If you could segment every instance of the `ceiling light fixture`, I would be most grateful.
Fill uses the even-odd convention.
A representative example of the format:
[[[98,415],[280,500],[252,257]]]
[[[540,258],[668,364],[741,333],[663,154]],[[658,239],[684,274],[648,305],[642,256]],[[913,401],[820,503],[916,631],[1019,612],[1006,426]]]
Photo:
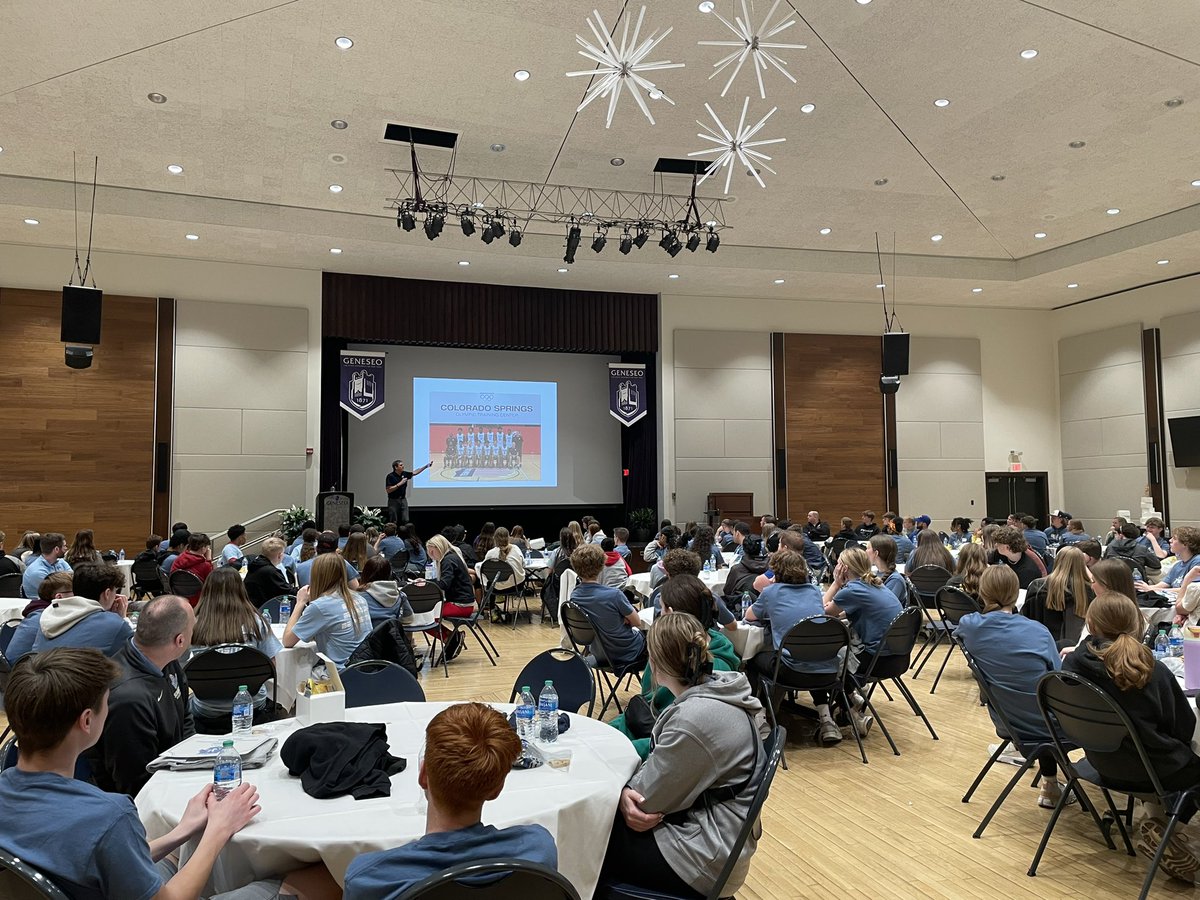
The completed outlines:
[[[819,234],[824,235],[829,235],[831,232],[831,228],[827,227],[824,227],[819,230]]]
[[[459,260],[457,264],[461,267],[466,267],[470,265],[470,262],[467,260]]]
[[[330,248],[329,252],[334,255],[339,255],[343,252],[341,248]]]
[[[874,181],[874,186],[883,186],[887,184],[889,180],[886,178],[879,178]]]
[[[872,1],[870,0],[856,0],[856,2],[860,5],[867,5]]]
[[[152,92],[147,95],[147,97],[152,103],[159,104],[165,104],[167,101],[167,96],[157,92]]]
[[[810,114],[815,111],[815,104],[811,103],[806,103],[800,107],[800,111],[805,114]]]
[[[886,286],[886,284],[881,282],[882,283],[878,283],[874,286],[878,289],[884,289]]]
[[[178,175],[182,174],[184,170],[182,166],[175,164],[171,164],[166,167],[168,172],[174,175]]]
[[[702,13],[711,13],[715,7],[713,0],[703,0],[698,5],[698,10]]]
[[[415,217],[410,210],[402,210],[398,212],[397,223],[404,231],[409,232],[413,231],[416,227],[416,222]]]
[[[648,239],[649,235],[645,229],[639,226],[633,242],[635,247],[640,250],[644,246]]]
[[[465,236],[472,236],[476,230],[473,218],[471,215],[465,213],[460,216],[460,224],[462,232]]]
[[[1035,239],[1043,239],[1047,237],[1047,234],[1044,232],[1035,232],[1034,235]]]
[[[786,68],[787,64],[777,53],[781,50],[806,49],[806,45],[779,43],[772,40],[777,35],[796,24],[796,19],[786,12],[778,23],[772,25],[772,20],[780,3],[775,1],[756,31],[750,20],[751,10],[746,0],[740,0],[741,16],[733,16],[733,23],[714,11],[715,17],[733,34],[734,40],[698,41],[699,46],[715,46],[733,50],[713,65],[714,70],[709,77],[709,81],[732,65],[733,71],[720,94],[724,98],[748,59],[751,63],[757,80],[760,99],[766,99],[762,73],[773,67],[793,84],[797,83],[796,79]]]
[[[761,187],[766,187],[759,173],[759,166],[772,174],[778,174],[767,164],[772,158],[756,148],[766,145],[784,142],[785,138],[764,139],[752,140],[779,107],[774,107],[753,126],[747,124],[747,115],[750,98],[746,96],[737,128],[732,132],[725,127],[710,105],[705,102],[705,108],[716,125],[715,129],[697,120],[697,124],[706,131],[696,136],[717,145],[712,148],[688,153],[688,157],[703,156],[717,154],[697,184],[702,184],[723,167],[727,169],[724,193],[728,194],[735,160],[752,175]]]
[[[972,288],[972,293],[980,293],[984,290],[983,289],[979,287],[975,287],[977,288]]]
[[[353,47],[354,44],[353,40],[345,36],[341,36],[335,39],[335,44],[338,49],[344,50],[348,50]]]
[[[1200,179],[1199,179],[1191,181],[1191,186],[1195,188],[1200,188]]]
[[[619,245],[619,252],[623,255],[627,255],[633,250],[633,239],[629,231],[625,231],[622,235]]]
[[[575,255],[581,240],[581,229],[576,225],[572,224],[568,230],[566,242],[566,251],[564,257],[564,261],[569,265],[575,263]]]
[[[680,276],[677,274],[673,273],[668,275],[669,280],[670,279],[678,279]]]
[[[192,241],[196,241],[199,240],[199,236],[195,234],[191,233],[185,234],[185,239]]]
[[[610,159],[610,165],[617,167],[623,166],[625,163],[625,159],[620,157],[614,157]]]
[[[24,224],[32,226],[40,225],[40,220],[33,218],[24,218]]]
[[[1168,259],[1161,259],[1157,261],[1158,266],[1159,265],[1165,265],[1169,264],[1170,260]]]
[[[505,151],[506,145],[502,143],[494,143],[490,145],[490,150],[493,152],[500,153]]]
[[[657,89],[653,89],[648,92],[648,97],[653,100],[659,100],[663,99],[665,95],[661,90]]]
[[[335,119],[330,122],[331,127],[338,130],[345,130],[348,126],[348,122],[344,120],[340,119]]]
[[[342,193],[343,189],[342,185],[338,184],[329,184],[329,191],[332,193]]]
[[[699,234],[693,231],[689,236],[686,245],[686,249],[692,253],[696,252],[699,248],[701,240]]]
[[[1168,100],[1164,102],[1164,105],[1169,108],[1176,108],[1180,106],[1184,103],[1184,99],[1176,97]]]
[[[1005,180],[1006,176],[1002,174],[995,174],[990,177],[995,182],[1001,182]]]
[[[1038,56],[1038,50],[1030,48],[1032,49],[1025,49],[1020,52],[1020,57],[1024,59],[1029,60],[1034,58]]]
[[[524,82],[530,79],[530,73],[528,70],[520,69],[514,72],[514,78],[519,82]]]
[[[937,234],[933,234],[930,238],[932,242],[939,242],[943,240],[943,235],[939,233]]]
[[[779,278],[778,279],[774,279],[774,284],[781,284],[785,283],[785,279]]]
[[[1114,207],[1106,210],[1106,214],[1110,215],[1110,216],[1119,214],[1121,209]]]
[[[1086,142],[1082,140],[1074,140],[1067,145],[1072,149],[1080,149],[1086,146]]]
[[[509,232],[508,239],[510,246],[517,247],[521,244],[523,237],[523,232],[514,226]]]
[[[942,108],[948,107],[950,104],[950,100],[945,98],[939,98],[934,101],[935,107]]]
[[[1073,289],[1078,288],[1078,283],[1068,283],[1066,288]]]
[[[443,229],[444,225],[445,217],[444,213],[436,213],[431,211],[426,217],[424,225],[424,230],[428,239],[432,241],[439,237]]]
[[[567,268],[561,267],[556,270],[560,273],[566,273],[569,271]]]

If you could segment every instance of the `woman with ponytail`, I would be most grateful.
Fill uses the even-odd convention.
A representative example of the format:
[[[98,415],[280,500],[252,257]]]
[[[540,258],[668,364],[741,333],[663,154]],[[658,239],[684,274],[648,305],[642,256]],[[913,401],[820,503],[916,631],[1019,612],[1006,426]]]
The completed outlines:
[[[648,634],[649,663],[655,683],[670,690],[677,698],[654,722],[651,753],[623,788],[601,875],[601,883],[624,883],[680,897],[700,897],[709,892],[728,859],[767,759],[762,743],[768,732],[761,704],[752,694],[746,676],[737,672],[714,672],[707,631],[696,617],[680,611],[657,616]],[[757,841],[749,838],[723,891],[732,894],[743,885]]]

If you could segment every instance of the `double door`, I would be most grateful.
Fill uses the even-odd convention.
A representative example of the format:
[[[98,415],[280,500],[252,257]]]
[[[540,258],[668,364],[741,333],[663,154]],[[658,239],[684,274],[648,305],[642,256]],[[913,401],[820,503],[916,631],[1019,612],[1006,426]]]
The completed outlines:
[[[994,521],[1004,519],[1010,514],[1016,512],[1034,516],[1038,522],[1038,527],[1043,529],[1049,526],[1048,476],[1045,472],[1006,473],[986,473],[986,502],[987,516]]]

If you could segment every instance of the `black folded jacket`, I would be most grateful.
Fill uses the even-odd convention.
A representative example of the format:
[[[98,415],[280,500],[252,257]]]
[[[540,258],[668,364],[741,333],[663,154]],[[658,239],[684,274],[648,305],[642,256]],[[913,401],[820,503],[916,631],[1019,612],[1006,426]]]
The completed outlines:
[[[281,758],[292,776],[300,776],[304,791],[315,798],[324,799],[350,794],[355,800],[390,796],[390,776],[405,770],[406,759],[392,756],[388,751],[386,728],[383,724],[336,722],[317,724],[300,729],[287,738],[281,750]]]

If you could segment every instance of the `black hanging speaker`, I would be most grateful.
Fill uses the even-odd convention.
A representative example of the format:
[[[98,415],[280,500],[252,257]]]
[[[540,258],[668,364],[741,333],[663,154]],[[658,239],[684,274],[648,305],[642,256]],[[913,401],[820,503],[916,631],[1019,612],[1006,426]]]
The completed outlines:
[[[60,341],[71,344],[94,345],[100,343],[101,336],[102,290],[92,287],[68,285],[63,287]]]
[[[900,376],[909,374],[909,355],[910,335],[906,333],[884,333],[882,337],[882,368],[881,375],[886,376]]]

